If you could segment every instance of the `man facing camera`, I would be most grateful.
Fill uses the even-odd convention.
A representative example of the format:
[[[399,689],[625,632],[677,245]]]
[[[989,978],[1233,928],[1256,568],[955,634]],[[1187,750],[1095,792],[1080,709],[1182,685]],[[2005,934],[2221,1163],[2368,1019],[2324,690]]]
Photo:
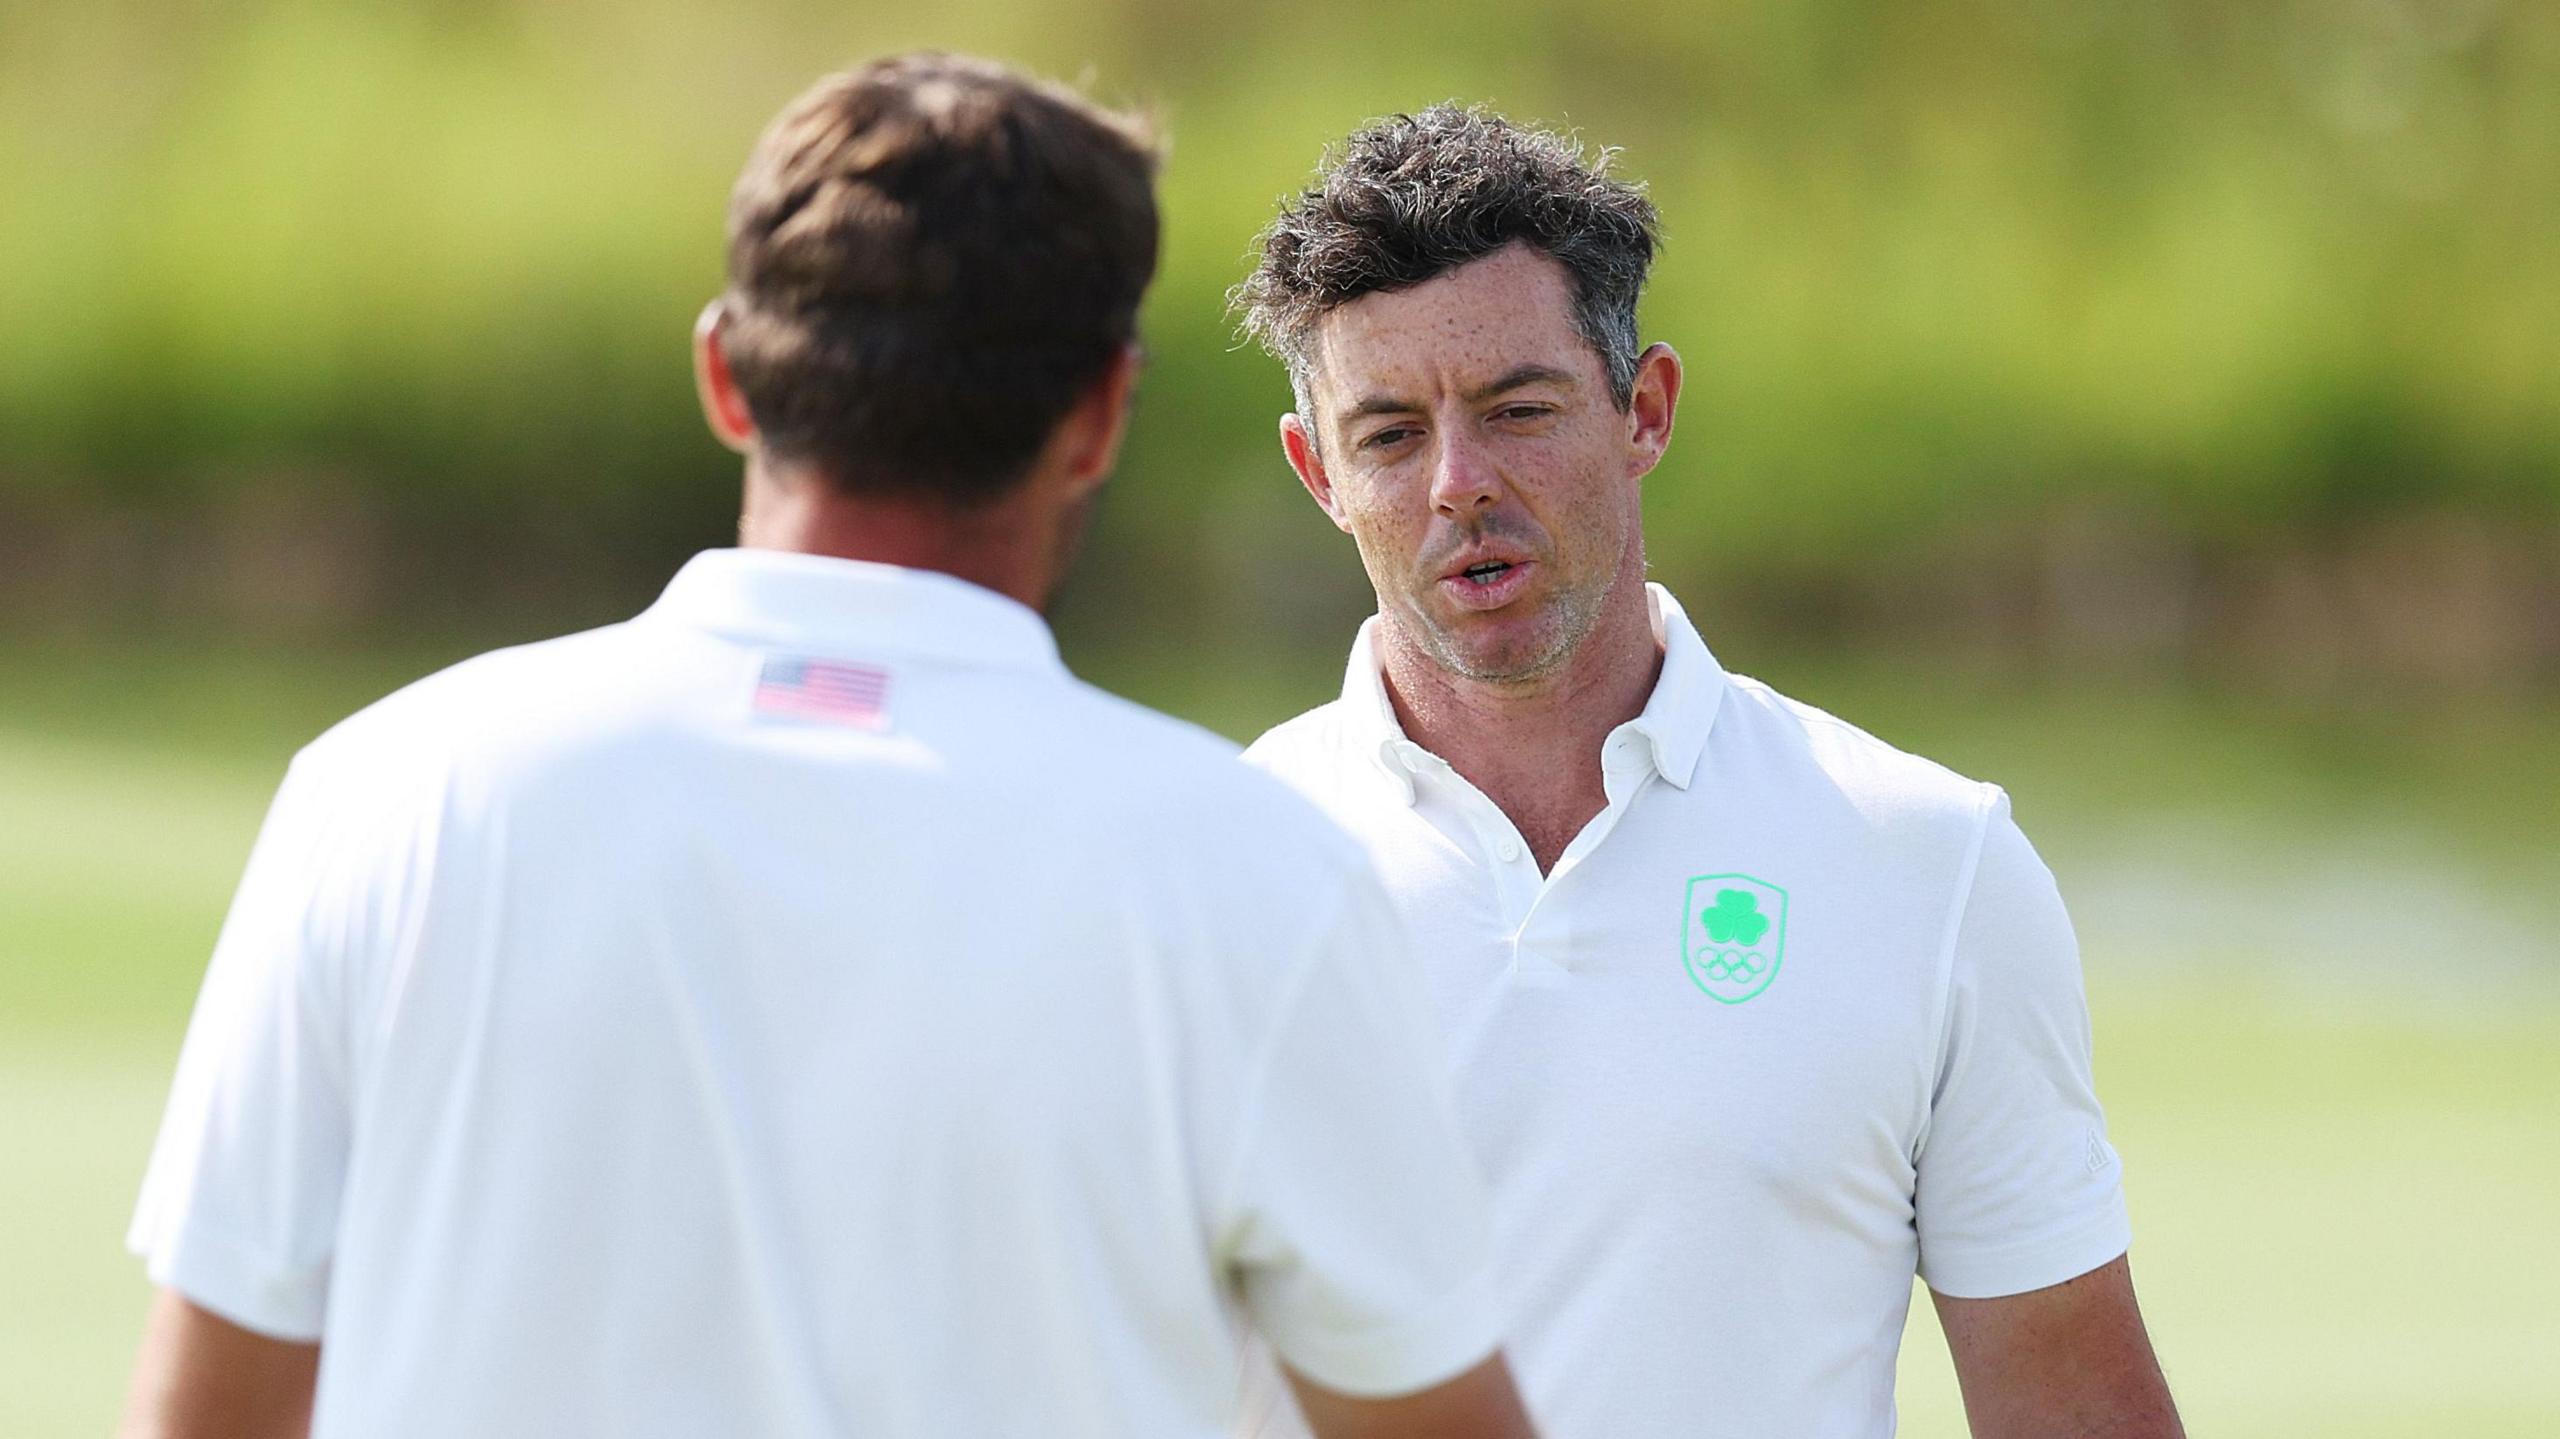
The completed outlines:
[[[1326,1436],[1525,1436],[1484,1285],[1482,1199],[1450,1117],[1418,984],[1397,966],[1394,919],[1355,845],[1223,744],[1074,681],[1040,616],[1117,452],[1136,366],[1134,319],[1158,253],[1151,144],[1130,121],[981,61],[913,55],[828,78],[784,112],[757,146],[731,202],[728,292],[704,314],[695,358],[711,428],[745,457],[742,548],[700,554],[631,622],[471,660],[371,706],[305,749],[282,785],[213,958],[131,1236],[159,1286],[125,1432],[153,1436],[1213,1436],[1233,1422],[1242,1334],[1266,1336]]]
[[[1462,1122],[1493,1188],[1496,1272],[1523,1392],[1549,1433],[1573,1439],[1864,1439],[1893,1432],[1894,1361],[1916,1273],[1933,1291],[1977,1436],[2174,1435],[2179,1428],[2133,1298],[2119,1169],[2094,1092],[2077,951],[2052,879],[2010,817],[2007,798],[1722,668],[1672,594],[1647,582],[1639,487],[1669,446],[1683,369],[1670,347],[1638,345],[1635,307],[1656,243],[1654,207],[1564,139],[1445,105],[1355,133],[1263,236],[1261,263],[1236,294],[1250,330],[1288,367],[1297,405],[1279,426],[1287,460],[1324,513],[1355,541],[1379,607],[1354,644],[1341,697],[1264,735],[1247,756],[1302,789],[1365,841],[1413,931],[1455,1071]],[[1272,1433],[1293,1427],[1277,1390],[1261,1398]]]

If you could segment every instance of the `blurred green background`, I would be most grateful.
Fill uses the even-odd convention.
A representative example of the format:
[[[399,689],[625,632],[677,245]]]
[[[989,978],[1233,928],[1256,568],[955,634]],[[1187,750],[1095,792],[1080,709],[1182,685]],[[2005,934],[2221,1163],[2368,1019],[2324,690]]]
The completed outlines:
[[[197,975],[264,802],[292,749],[346,710],[465,652],[631,613],[685,554],[728,534],[737,476],[694,419],[683,348],[694,309],[716,289],[726,185],[763,120],[825,67],[925,42],[1000,54],[1156,110],[1175,139],[1137,434],[1060,631],[1085,674],[1243,737],[1325,695],[1366,595],[1351,551],[1295,492],[1270,436],[1287,387],[1221,312],[1255,230],[1331,139],[1369,116],[1456,96],[1579,129],[1652,186],[1670,236],[1643,319],[1690,362],[1679,441],[1650,484],[1652,555],[1728,663],[2009,790],[2071,897],[2088,952],[2102,1087],[2128,1160],[2143,1292],[2195,1432],[2334,1436],[2560,1433],[2560,801],[2560,8],[2514,0],[2170,0],[2142,7],[2031,0],[1395,5],[956,0],[923,19],[800,1],[0,2],[0,1118],[0,1434],[100,1433],[111,1423],[145,1291],[118,1240]],[[1906,1433],[1960,1434],[1951,1381],[1924,1319],[1905,1364]]]

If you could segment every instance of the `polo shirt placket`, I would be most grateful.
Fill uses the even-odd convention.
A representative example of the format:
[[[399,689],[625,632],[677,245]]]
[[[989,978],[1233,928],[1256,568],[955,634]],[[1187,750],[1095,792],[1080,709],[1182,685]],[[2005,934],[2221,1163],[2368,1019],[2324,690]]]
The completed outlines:
[[[1507,981],[1518,988],[1560,987],[1573,973],[1571,948],[1554,932],[1564,926],[1555,912],[1570,904],[1577,871],[1602,862],[1600,851],[1622,820],[1657,780],[1685,791],[1722,694],[1723,672],[1679,615],[1674,604],[1672,636],[1667,640],[1657,615],[1657,640],[1666,642],[1665,665],[1644,713],[1614,728],[1601,746],[1605,807],[1569,842],[1552,871],[1542,875],[1517,828],[1493,801],[1439,756],[1403,735],[1384,688],[1369,629],[1364,628],[1346,672],[1345,699],[1360,723],[1375,733],[1377,766],[1405,805],[1486,874],[1510,947]]]

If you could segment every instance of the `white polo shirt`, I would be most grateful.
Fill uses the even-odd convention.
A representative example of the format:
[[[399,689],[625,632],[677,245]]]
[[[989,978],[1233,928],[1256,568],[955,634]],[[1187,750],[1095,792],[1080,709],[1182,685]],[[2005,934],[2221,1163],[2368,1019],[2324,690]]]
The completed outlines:
[[[1511,823],[1480,791],[1402,734],[1384,692],[1369,623],[1354,650],[1342,697],[1271,731],[1246,756],[1294,783],[1364,839],[1415,935],[1455,1070],[1462,1122],[1494,1190],[1496,1264],[1516,1375],[1549,1439],[1827,1439],[1892,1433],[1894,1363],[1915,1273],[1951,1296],[2001,1296],[2071,1279],[2120,1255],[2130,1240],[2118,1172],[2091,1084],[2089,1036],[2075,944],[2052,879],[2010,818],[2006,798],[1719,667],[1676,602],[1650,589],[1666,660],[1647,708],[1603,745],[1607,805],[1543,878]],[[1266,1384],[1256,1407],[1281,1409],[1265,1432],[1296,1431],[1283,1394]]]
[[[1213,1436],[1235,1420],[1240,1342],[1249,1324],[1318,1382],[1359,1394],[1419,1389],[1482,1361],[1499,1338],[1483,1274],[1483,1199],[1453,1122],[1420,985],[1358,848],[1284,787],[1235,763],[1230,745],[1074,681],[1033,611],[950,577],[840,560],[736,550],[699,555],[634,622],[471,660],[366,709],[299,755],[274,805],[213,959],[130,1237],[154,1278],[254,1331],[322,1343],[316,1430],[321,1436]]]

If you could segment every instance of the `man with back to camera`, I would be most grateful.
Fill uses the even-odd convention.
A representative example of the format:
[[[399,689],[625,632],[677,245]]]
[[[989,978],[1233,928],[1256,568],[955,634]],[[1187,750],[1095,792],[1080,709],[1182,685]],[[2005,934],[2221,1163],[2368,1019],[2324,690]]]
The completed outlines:
[[[1891,1433],[1895,1360],[1915,1272],[1931,1286],[1977,1436],[2177,1435],[2179,1425],[2133,1299],[2120,1173],[2093,1090],[2076,947],[2054,885],[1994,787],[1965,780],[1720,668],[1671,594],[1646,582],[1639,485],[1667,448],[1683,371],[1668,345],[1638,349],[1634,311],[1657,238],[1653,205],[1566,139],[1444,105],[1355,133],[1263,235],[1260,265],[1235,294],[1249,330],[1289,367],[1297,406],[1279,425],[1286,458],[1323,511],[1355,541],[1379,603],[1354,645],[1341,697],[1264,735],[1247,756],[1305,790],[1367,842],[1414,934],[1456,1070],[1461,1119],[1494,1191],[1496,1270],[1521,1388],[1549,1433],[1572,1439],[1814,1439]],[[1256,1399],[1266,1433],[1292,1428],[1277,1389]]]
[[[766,131],[732,197],[728,288],[697,331],[697,373],[711,427],[746,458],[741,549],[702,553],[632,622],[471,660],[362,711],[298,755],[262,833],[209,972],[132,1234],[159,1285],[124,1431],[129,1435],[1204,1436],[1225,1433],[1237,1406],[1239,1334],[1249,1323],[1285,1356],[1327,1436],[1525,1436],[1482,1275],[1483,1203],[1447,1106],[1418,984],[1356,845],[1221,743],[1073,681],[1039,616],[1116,452],[1135,371],[1134,316],[1157,257],[1152,145],[1132,122],[985,62],[930,55],[880,61],[819,83]]]

